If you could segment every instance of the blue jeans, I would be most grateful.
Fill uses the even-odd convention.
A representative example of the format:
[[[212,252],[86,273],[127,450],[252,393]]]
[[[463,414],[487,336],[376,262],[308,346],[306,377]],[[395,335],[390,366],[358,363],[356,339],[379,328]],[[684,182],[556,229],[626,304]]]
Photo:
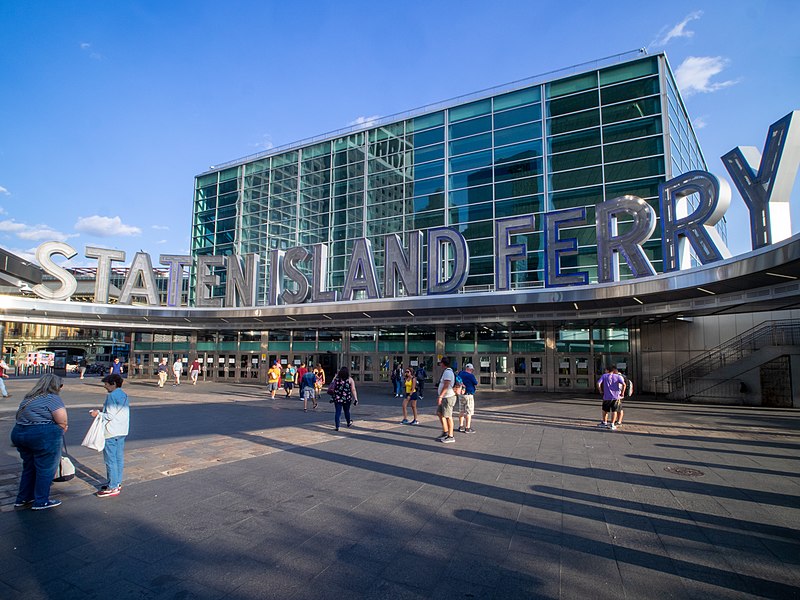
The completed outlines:
[[[21,503],[33,500],[35,506],[41,506],[49,502],[49,493],[52,481],[60,461],[63,442],[63,429],[54,423],[36,425],[15,425],[11,433],[11,441],[18,451],[23,461],[23,467],[16,502]]]
[[[395,383],[395,394],[397,395],[401,395],[403,394],[404,382],[403,380],[396,380]]]
[[[350,410],[351,402],[341,403],[335,402],[335,425],[337,430],[340,426],[340,423],[342,410],[344,410],[345,419],[347,423],[351,422]]]
[[[109,488],[116,488],[120,486],[123,478],[124,460],[124,451],[125,435],[105,439],[105,445],[103,451],[104,461],[107,469],[108,483]]]

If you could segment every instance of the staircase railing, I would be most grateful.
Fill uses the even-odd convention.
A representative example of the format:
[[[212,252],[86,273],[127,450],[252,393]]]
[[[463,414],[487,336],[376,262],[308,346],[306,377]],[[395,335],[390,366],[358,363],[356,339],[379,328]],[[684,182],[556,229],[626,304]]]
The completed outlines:
[[[690,382],[703,377],[718,369],[741,360],[759,350],[766,347],[800,345],[800,320],[777,320],[761,324],[690,360],[675,368],[656,380],[657,387],[669,393],[682,389]]]

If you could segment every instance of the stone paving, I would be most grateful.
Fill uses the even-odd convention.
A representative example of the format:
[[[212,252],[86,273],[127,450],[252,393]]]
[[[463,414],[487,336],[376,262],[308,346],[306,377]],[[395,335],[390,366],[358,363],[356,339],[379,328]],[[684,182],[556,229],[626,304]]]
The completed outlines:
[[[65,501],[59,508],[38,512],[13,509],[20,460],[7,441],[0,452],[0,598],[242,598],[800,598],[800,410],[685,405],[629,399],[623,429],[613,432],[597,428],[599,402],[595,397],[478,393],[474,435],[457,434],[456,444],[439,444],[432,389],[421,403],[421,426],[401,426],[398,402],[382,387],[362,386],[354,426],[335,433],[331,404],[305,414],[298,399],[269,399],[259,385],[209,383],[160,389],[151,383],[125,382],[132,401],[132,425],[126,448],[125,488],[117,498],[99,499],[91,494],[106,472],[100,454],[79,445],[90,422],[88,410],[101,404],[105,393],[97,379],[68,379],[63,395],[70,414],[69,449],[79,471],[74,481],[53,485],[52,496]],[[7,440],[17,405],[33,381],[9,381],[14,397],[0,403],[0,434]]]

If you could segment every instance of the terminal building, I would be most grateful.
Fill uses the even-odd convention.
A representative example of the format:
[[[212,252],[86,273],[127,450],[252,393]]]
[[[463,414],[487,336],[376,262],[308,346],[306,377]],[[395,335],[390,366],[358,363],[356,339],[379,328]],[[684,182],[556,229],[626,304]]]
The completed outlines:
[[[606,364],[627,371],[638,390],[688,400],[800,407],[800,237],[754,239],[752,252],[735,258],[716,251],[726,240],[723,197],[727,184],[710,177],[714,198],[700,242],[670,225],[704,208],[709,191],[690,176],[720,169],[707,166],[665,55],[636,53],[485,91],[219,165],[195,177],[190,257],[161,260],[176,268],[187,307],[164,298],[164,286],[159,284],[159,306],[141,302],[142,286],[128,287],[128,303],[114,303],[113,293],[100,304],[37,299],[44,315],[30,313],[30,298],[3,297],[3,319],[8,322],[90,324],[124,332],[133,377],[153,377],[160,357],[201,358],[205,378],[262,381],[271,362],[321,364],[329,371],[346,364],[357,382],[385,382],[394,363],[424,365],[434,379],[438,357],[449,356],[460,366],[471,361],[483,388],[524,392],[589,391]],[[685,185],[671,202],[670,183],[683,176]],[[784,132],[799,124],[787,117]],[[626,236],[634,241],[608,249]]]

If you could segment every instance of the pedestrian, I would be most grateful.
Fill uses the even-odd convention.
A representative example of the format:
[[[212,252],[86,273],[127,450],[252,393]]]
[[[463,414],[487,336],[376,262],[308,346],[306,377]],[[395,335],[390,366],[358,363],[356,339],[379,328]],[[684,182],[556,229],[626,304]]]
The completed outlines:
[[[403,382],[404,380],[402,363],[395,363],[395,365],[392,374],[392,380],[394,384],[395,392],[395,397],[399,398],[403,396]]]
[[[9,365],[5,362],[4,358],[0,358],[0,393],[3,398],[7,398],[11,396],[8,392],[5,385],[4,379],[8,378],[9,376],[7,373],[10,369]]]
[[[333,389],[333,393],[330,402],[334,403],[335,407],[335,430],[339,431],[341,415],[343,411],[348,429],[353,423],[351,416],[350,409],[351,403],[356,406],[358,403],[357,392],[354,380],[350,376],[348,367],[342,367],[338,372],[332,383]]]
[[[79,359],[78,367],[79,369],[79,379],[84,380],[87,369],[87,364],[86,359],[83,357]]]
[[[419,401],[424,399],[423,395],[425,382],[427,375],[424,365],[420,364],[417,368],[415,373],[417,390],[417,394]]]
[[[199,362],[198,358],[195,358],[190,367],[190,373],[192,384],[196,386],[199,375],[201,368],[200,362]]]
[[[419,425],[417,407],[418,392],[416,386],[416,378],[412,375],[411,368],[405,370],[404,382],[405,394],[402,404],[402,409],[403,417],[402,424]],[[407,410],[409,404],[411,407],[413,416],[413,420],[409,422]]]
[[[597,381],[597,389],[602,395],[602,421],[597,425],[600,427],[606,427],[612,430],[616,430],[615,420],[617,411],[620,407],[620,399],[624,393],[625,389],[625,382],[623,377],[616,372],[614,367],[608,366],[605,372]],[[611,412],[611,424],[608,423],[608,416]]]
[[[180,385],[180,378],[183,372],[183,362],[181,357],[177,357],[172,365],[172,369],[175,382],[172,386],[176,386]]]
[[[158,387],[163,388],[168,378],[168,359],[165,357],[161,359],[161,360],[157,368],[158,382]]]
[[[616,413],[617,417],[615,424],[612,419],[612,426],[614,423],[618,429],[622,425],[624,413],[623,400],[624,397],[631,397],[634,392],[634,386],[632,380],[630,379],[625,371],[620,371],[619,373],[624,379],[625,386],[623,395],[620,397],[618,409]]]
[[[49,496],[50,488],[61,458],[61,450],[68,425],[67,411],[59,394],[63,384],[59,376],[49,373],[40,378],[31,391],[26,394],[17,411],[11,435],[12,444],[16,447],[22,459],[23,464],[17,497],[14,506],[18,508],[30,506],[34,510],[48,509],[61,505],[61,500],[51,500]]]
[[[307,412],[307,404],[310,399],[312,402],[312,409],[316,411],[317,403],[315,392],[316,378],[314,372],[306,370],[303,376],[300,380],[300,394],[303,400],[303,404],[304,412]]]
[[[122,375],[122,370],[123,366],[120,361],[119,357],[115,357],[111,365],[109,370],[109,374],[113,374]]]
[[[100,498],[120,495],[124,468],[124,449],[125,439],[129,432],[129,426],[130,414],[128,396],[121,388],[123,384],[123,380],[121,376],[113,374],[103,378],[102,382],[108,394],[105,400],[102,410],[89,410],[90,414],[93,418],[100,414],[104,428],[105,442],[103,454],[107,472],[108,483],[100,488],[95,495]]]
[[[296,381],[297,381],[299,385],[302,380],[303,376],[308,372],[308,370],[305,363],[301,363],[297,369],[296,374]],[[301,393],[302,395],[302,391],[301,389]]]
[[[294,387],[296,376],[297,371],[293,365],[289,364],[283,374],[284,384],[284,388],[287,398],[289,398]]]
[[[274,399],[279,386],[280,379],[281,375],[281,370],[278,362],[276,360],[272,366],[269,370],[267,376],[267,388],[271,395],[271,399]]]
[[[316,368],[314,369],[315,379],[314,391],[315,393],[315,406],[317,402],[318,403],[321,396],[323,385],[324,387],[326,381],[324,369],[322,368],[321,364],[317,364]]]
[[[464,433],[475,433],[475,430],[471,427],[472,419],[474,412],[474,396],[478,383],[477,379],[474,375],[474,367],[472,363],[467,363],[462,371],[458,372],[457,379],[460,378],[462,390],[458,396],[459,406],[459,432]]]
[[[455,439],[453,435],[453,411],[456,401],[456,395],[454,389],[455,379],[455,375],[447,357],[442,357],[439,363],[443,368],[442,374],[438,388],[437,413],[441,423],[443,434],[436,440],[446,443],[454,443]]]

